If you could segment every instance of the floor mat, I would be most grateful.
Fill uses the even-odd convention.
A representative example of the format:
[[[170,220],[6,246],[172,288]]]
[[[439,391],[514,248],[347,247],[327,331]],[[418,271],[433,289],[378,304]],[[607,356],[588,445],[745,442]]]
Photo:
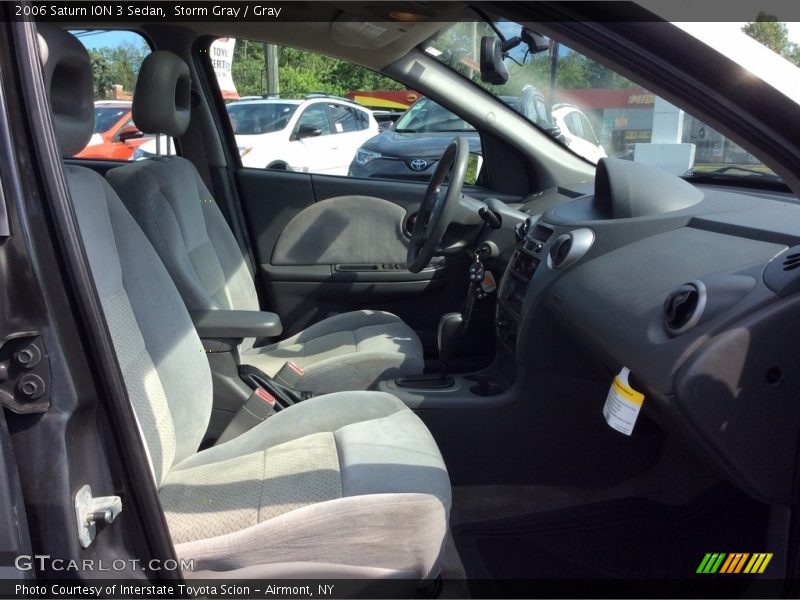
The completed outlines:
[[[469,578],[473,597],[547,596],[556,594],[563,582],[566,596],[597,596],[605,587],[614,596],[667,596],[684,595],[671,582],[692,580],[689,596],[698,591],[696,585],[706,586],[708,581],[694,573],[706,552],[763,552],[767,514],[764,506],[749,499],[731,487],[721,486],[700,496],[688,506],[675,507],[640,498],[623,499],[509,519],[464,525],[455,529],[454,536]],[[739,577],[734,584],[724,581],[718,595],[735,595],[736,587],[746,582]]]

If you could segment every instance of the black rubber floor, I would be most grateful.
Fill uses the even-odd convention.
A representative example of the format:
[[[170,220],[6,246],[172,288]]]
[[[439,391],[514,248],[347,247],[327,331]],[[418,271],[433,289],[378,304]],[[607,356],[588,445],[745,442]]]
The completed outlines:
[[[455,529],[454,536],[469,579],[481,583],[472,591],[475,597],[518,597],[529,581],[531,590],[541,589],[543,593],[522,595],[552,595],[560,582],[569,583],[565,588],[565,595],[596,595],[603,590],[613,590],[616,596],[662,596],[683,595],[664,582],[692,580],[704,587],[710,581],[709,576],[696,575],[696,569],[706,552],[765,552],[766,507],[749,499],[731,487],[723,486],[704,494],[687,506],[675,507],[643,499],[624,499],[510,519],[473,524]],[[723,595],[732,595],[737,587],[727,588],[734,580],[726,579]],[[744,582],[741,575],[735,585]]]

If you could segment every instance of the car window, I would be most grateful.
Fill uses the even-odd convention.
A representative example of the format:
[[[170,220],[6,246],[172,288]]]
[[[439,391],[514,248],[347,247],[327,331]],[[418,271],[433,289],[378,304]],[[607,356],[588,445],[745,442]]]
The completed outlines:
[[[537,124],[541,125],[545,125],[549,124],[550,118],[548,109],[546,104],[543,99],[537,98],[534,105],[535,109],[536,119]]]
[[[123,107],[107,106],[100,106],[96,105],[95,109],[93,133],[103,133],[108,131],[124,117],[130,113],[129,109]]]
[[[712,174],[718,177],[745,177],[777,179],[777,175],[756,156],[697,118],[601,63],[577,51],[560,39],[544,36],[529,25],[496,18],[490,24],[482,20],[453,23],[420,45],[420,49],[474,85],[487,91],[517,110],[558,142],[593,163],[606,156],[657,165],[678,175]],[[503,48],[503,63],[508,73],[506,82],[498,84],[484,81],[481,72],[480,48],[484,39],[497,40],[500,35]],[[533,94],[552,111],[566,103],[577,108],[560,117],[567,132],[542,122],[539,110],[530,112],[523,98],[525,94]],[[577,136],[591,144],[572,144]],[[519,104],[506,101],[508,97],[521,99]],[[663,159],[667,153],[671,157],[668,165]],[[486,77],[497,82],[501,78]]]
[[[585,136],[582,123],[577,112],[568,112],[565,118],[565,122],[570,133],[578,137],[584,138]]]
[[[298,105],[277,102],[266,101],[251,103],[231,103],[226,107],[234,133],[242,135],[255,135],[280,131],[287,127],[291,118],[297,109]]]
[[[359,129],[356,118],[356,109],[338,104],[332,103],[327,105],[331,122],[332,120],[335,133],[346,133],[358,131]]]
[[[449,132],[456,133],[476,131],[473,127],[453,113],[430,99],[424,98],[415,103],[397,122],[396,130],[411,133],[444,133]]]
[[[442,106],[399,83],[370,70],[348,62],[312,52],[245,39],[217,38],[205,55],[213,69],[230,121],[241,163],[245,167],[379,179],[428,181],[445,147],[457,135],[467,136],[473,155],[468,180],[473,182],[482,163],[480,136],[470,124]],[[296,143],[324,136],[331,136],[326,143]],[[286,128],[292,129],[287,136],[263,136]],[[519,105],[519,98],[508,98]],[[531,103],[532,113],[538,109]]]
[[[131,112],[133,95],[141,63],[151,50],[144,38],[136,32],[120,30],[92,30],[71,30],[88,50],[92,64],[95,107],[95,119],[92,137],[86,147],[73,158],[120,161],[135,161],[137,151],[142,145],[154,142],[154,137],[145,135],[135,127]]]
[[[589,122],[586,116],[582,114],[578,114],[583,132],[582,138],[596,145],[598,142],[594,133],[593,128]]]
[[[308,127],[312,129],[319,130],[319,135],[328,135],[332,133],[325,104],[319,103],[308,107],[303,111],[298,120],[295,131],[299,132],[304,127]]]

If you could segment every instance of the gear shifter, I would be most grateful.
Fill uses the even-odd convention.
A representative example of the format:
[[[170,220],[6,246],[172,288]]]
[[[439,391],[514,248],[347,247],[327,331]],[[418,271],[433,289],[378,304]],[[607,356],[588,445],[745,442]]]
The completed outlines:
[[[464,329],[465,323],[462,313],[452,312],[442,316],[438,325],[437,340],[441,370],[438,374],[434,373],[421,375],[396,377],[395,384],[401,387],[418,388],[445,388],[453,386],[455,382],[453,377],[447,374],[447,367]]]
[[[492,250],[487,245],[488,251],[481,246],[475,253],[475,261],[469,266],[469,289],[464,313],[454,312],[447,313],[440,318],[437,333],[437,342],[441,369],[439,374],[425,374],[413,376],[402,376],[395,379],[396,385],[400,387],[417,388],[444,388],[454,386],[456,381],[448,372],[448,366],[458,344],[469,323],[475,300],[486,296],[486,292],[482,291],[481,287],[486,273],[481,257]]]

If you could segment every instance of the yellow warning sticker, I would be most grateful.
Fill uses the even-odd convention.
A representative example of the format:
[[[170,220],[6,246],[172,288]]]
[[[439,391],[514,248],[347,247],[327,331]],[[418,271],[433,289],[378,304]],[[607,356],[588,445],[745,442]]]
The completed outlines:
[[[632,434],[635,424],[644,401],[644,395],[630,387],[629,379],[630,371],[625,366],[614,379],[611,386],[603,410],[603,416],[610,427],[628,436]]]

